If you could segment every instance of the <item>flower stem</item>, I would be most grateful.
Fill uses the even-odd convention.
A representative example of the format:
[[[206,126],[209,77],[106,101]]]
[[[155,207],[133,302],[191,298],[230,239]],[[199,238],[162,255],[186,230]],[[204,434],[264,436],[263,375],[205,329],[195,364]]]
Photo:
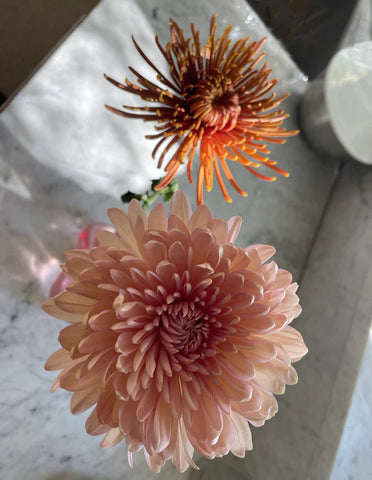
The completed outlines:
[[[160,178],[152,181],[151,185],[151,189],[142,194],[137,194],[130,191],[127,192],[121,196],[121,200],[125,203],[129,203],[132,199],[136,199],[141,203],[143,208],[145,211],[160,197],[164,197],[163,201],[168,202],[179,187],[178,183],[176,179],[172,180],[167,186],[162,189],[158,191],[154,190],[155,186],[160,182]]]

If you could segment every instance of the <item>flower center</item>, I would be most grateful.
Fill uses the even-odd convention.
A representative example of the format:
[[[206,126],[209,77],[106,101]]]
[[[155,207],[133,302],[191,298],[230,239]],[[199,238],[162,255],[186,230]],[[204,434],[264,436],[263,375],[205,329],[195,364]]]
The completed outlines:
[[[205,79],[201,80],[195,85],[189,98],[189,110],[194,119],[201,123],[205,127],[213,127],[218,130],[223,129],[232,129],[235,125],[241,110],[239,103],[239,95],[235,92],[231,81],[219,72],[217,72],[212,75],[207,76]]]
[[[197,302],[181,301],[167,305],[167,309],[160,315],[162,333],[161,334],[163,345],[170,351],[177,351],[185,355],[197,351],[202,346],[207,348],[207,341],[210,329],[208,322],[208,318],[204,313],[200,306]]]

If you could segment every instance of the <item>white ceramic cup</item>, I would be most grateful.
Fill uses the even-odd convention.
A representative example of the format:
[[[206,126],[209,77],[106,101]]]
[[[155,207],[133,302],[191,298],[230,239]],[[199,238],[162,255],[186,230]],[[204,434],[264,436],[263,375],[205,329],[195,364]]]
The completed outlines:
[[[333,57],[326,71],[324,86],[325,104],[329,114],[329,121],[339,141],[350,156],[359,161],[368,164],[372,164],[372,40],[355,44],[340,51]]]
[[[323,154],[339,158],[352,158],[361,162],[372,165],[372,40],[355,44],[339,51],[332,59],[323,76],[311,82],[299,105],[299,118],[301,131],[311,146]]]

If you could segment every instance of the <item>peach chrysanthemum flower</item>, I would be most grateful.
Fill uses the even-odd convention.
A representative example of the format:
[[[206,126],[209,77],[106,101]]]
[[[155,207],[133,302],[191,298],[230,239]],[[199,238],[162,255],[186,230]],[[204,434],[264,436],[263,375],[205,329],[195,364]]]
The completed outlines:
[[[284,393],[286,384],[297,383],[296,372],[291,363],[300,359],[307,351],[300,334],[288,324],[301,312],[291,274],[266,261],[274,254],[274,247],[262,245],[239,248],[233,243],[240,229],[241,219],[235,216],[226,222],[214,217],[204,204],[192,212],[187,198],[181,190],[172,197],[168,219],[163,204],[156,205],[147,217],[137,200],[131,200],[127,213],[119,209],[108,210],[117,234],[102,230],[98,234],[100,246],[89,250],[69,250],[63,270],[73,281],[65,291],[43,303],[45,312],[72,323],[61,331],[59,338],[62,347],[47,360],[47,370],[61,370],[52,387],[52,392],[60,387],[72,392],[71,411],[76,414],[95,406],[86,422],[87,433],[94,435],[106,433],[101,445],[108,448],[125,439],[131,465],[132,453],[142,449],[151,469],[157,472],[169,458],[181,472],[194,465],[192,458],[195,449],[208,458],[225,455],[230,451],[241,458],[252,446],[250,425],[259,426],[276,413],[278,407],[274,394]]]
[[[260,68],[256,67],[265,54],[259,52],[266,39],[249,43],[249,37],[239,40],[231,46],[230,32],[232,27],[228,27],[220,37],[216,38],[216,14],[211,19],[209,38],[205,46],[201,46],[198,33],[191,22],[192,38],[185,38],[183,32],[175,22],[170,19],[170,32],[171,40],[163,49],[156,35],[156,44],[169,65],[169,77],[162,73],[146,55],[133,38],[134,44],[139,53],[156,74],[157,84],[147,79],[133,68],[128,67],[137,77],[138,85],[127,80],[124,85],[105,75],[108,80],[123,90],[137,95],[147,102],[156,102],[161,105],[149,105],[137,107],[123,105],[124,111],[106,105],[110,111],[128,118],[136,118],[159,123],[155,128],[159,133],[145,137],[159,140],[153,151],[153,158],[162,149],[158,163],[160,169],[167,154],[179,141],[179,145],[165,167],[166,175],[155,189],[162,189],[172,180],[181,164],[188,158],[187,175],[192,184],[192,166],[195,150],[200,146],[197,185],[197,204],[203,203],[203,182],[209,192],[212,188],[215,174],[224,198],[231,203],[221,172],[241,195],[247,195],[233,178],[227,160],[236,161],[259,178],[270,181],[276,180],[274,176],[266,176],[254,170],[262,164],[275,172],[289,177],[287,172],[276,166],[276,162],[268,159],[269,152],[265,142],[284,143],[283,137],[295,135],[299,131],[287,131],[280,126],[287,115],[281,110],[273,111],[287,95],[275,99],[275,93],[268,94],[278,81],[268,79],[271,72],[266,63]]]

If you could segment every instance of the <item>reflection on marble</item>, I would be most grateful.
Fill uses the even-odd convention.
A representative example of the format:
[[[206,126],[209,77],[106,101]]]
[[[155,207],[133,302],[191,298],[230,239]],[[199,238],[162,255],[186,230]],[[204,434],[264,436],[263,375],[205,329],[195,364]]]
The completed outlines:
[[[107,207],[120,205],[119,197],[125,190],[146,188],[149,179],[160,175],[149,158],[153,144],[142,139],[153,128],[140,122],[127,122],[103,109],[104,103],[120,106],[131,101],[130,97],[103,80],[103,71],[118,79],[127,74],[127,64],[140,65],[130,40],[131,32],[155,62],[161,61],[153,43],[155,29],[166,42],[169,15],[187,28],[191,19],[205,32],[212,14],[217,10],[223,29],[229,21],[235,25],[236,36],[268,36],[267,56],[279,80],[278,92],[289,90],[292,94],[283,107],[292,115],[285,127],[296,128],[296,109],[299,97],[306,87],[305,78],[244,0],[198,2],[156,0],[156,7],[151,0],[104,0],[58,49],[12,102],[0,118],[0,272],[1,384],[6,388],[1,400],[0,478],[38,480],[169,479],[185,478],[169,463],[159,476],[151,474],[141,455],[135,456],[133,472],[128,466],[123,444],[107,451],[99,448],[99,440],[84,433],[85,414],[75,417],[68,412],[70,393],[61,391],[52,395],[48,393],[54,374],[43,370],[45,359],[58,348],[57,336],[64,323],[46,316],[40,309],[49,279],[64,250],[72,248],[77,230],[92,221],[105,222]],[[308,149],[300,135],[281,147],[272,149],[272,157],[292,174],[289,180],[282,178],[270,185],[246,174],[242,182],[250,194],[246,199],[233,194],[233,205],[225,203],[217,188],[205,197],[215,215],[225,218],[240,213],[244,221],[239,241],[242,246],[254,242],[275,244],[278,250],[276,261],[302,281],[301,293],[304,312],[296,324],[310,346],[310,354],[299,365],[300,383],[281,397],[279,414],[263,428],[253,430],[254,449],[242,460],[230,457],[226,459],[248,479],[323,480],[329,475],[359,366],[372,301],[366,287],[371,274],[372,172],[365,167],[348,164],[342,169],[339,161],[323,159]],[[181,185],[194,199],[194,188],[181,176]]]
[[[330,480],[366,480],[372,478],[372,438],[371,434],[372,430],[372,413],[371,409],[372,401],[372,385],[371,376],[372,354],[372,328],[369,333],[369,341],[365,352],[352,402],[350,408],[345,426],[343,435]]]

